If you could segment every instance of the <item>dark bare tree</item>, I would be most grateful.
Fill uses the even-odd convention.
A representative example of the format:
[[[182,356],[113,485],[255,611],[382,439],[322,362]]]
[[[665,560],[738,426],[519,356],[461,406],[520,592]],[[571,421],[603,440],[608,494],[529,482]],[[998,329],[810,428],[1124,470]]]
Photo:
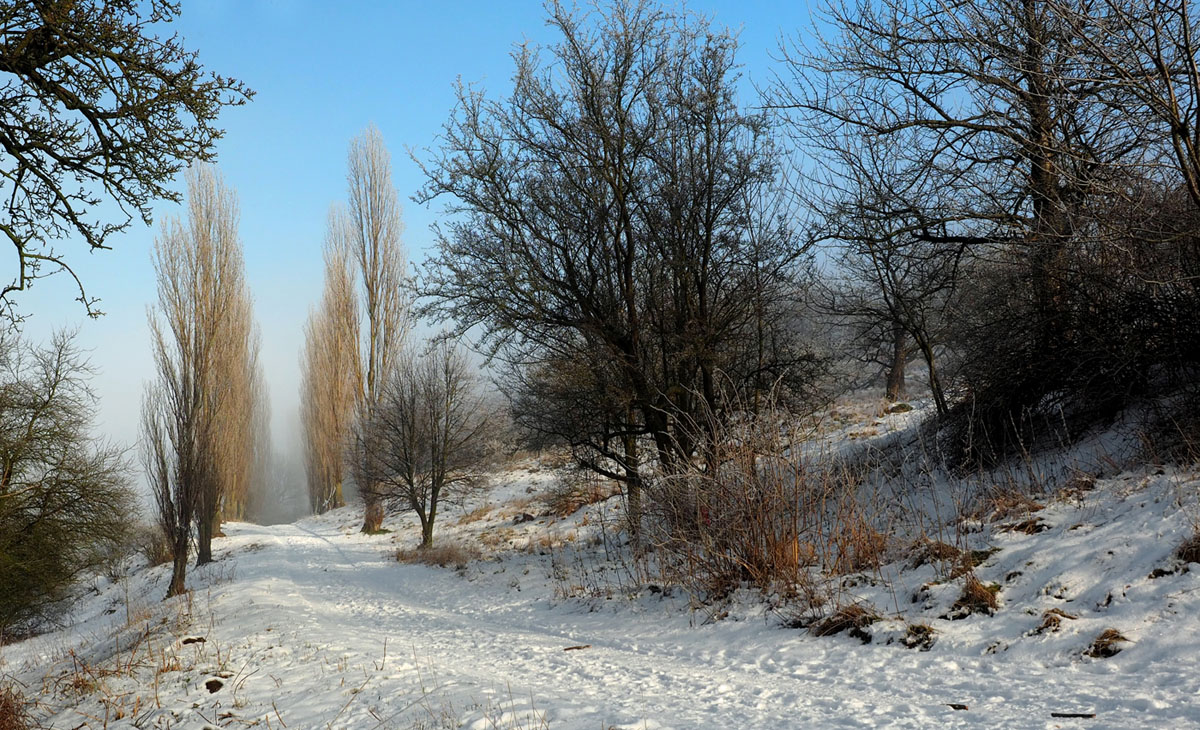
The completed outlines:
[[[246,103],[253,93],[239,81],[207,72],[178,36],[161,36],[165,26],[178,16],[179,5],[168,0],[76,2],[72,0],[3,0],[0,4],[0,180],[0,199],[5,200],[5,216],[0,218],[0,231],[14,249],[17,275],[0,290],[0,302],[13,314],[13,295],[41,276],[64,270],[76,280],[80,300],[90,314],[99,314],[66,255],[55,249],[51,242],[77,235],[93,250],[107,248],[111,235],[126,230],[135,213],[149,224],[152,203],[157,199],[181,200],[168,183],[190,162],[210,160],[222,131],[214,125],[222,107]],[[121,212],[114,220],[95,211],[105,200],[116,202]]]
[[[954,249],[960,246],[970,270],[988,273],[973,296],[981,308],[967,318],[977,326],[962,330],[963,381],[971,402],[964,405],[965,450],[1012,447],[1022,437],[1013,431],[1029,411],[1052,405],[1046,393],[1070,391],[1062,378],[1084,366],[1071,348],[1091,306],[1083,294],[1089,256],[1111,236],[1103,227],[1103,212],[1127,196],[1130,182],[1150,176],[1163,136],[1142,113],[1112,103],[1105,62],[1084,42],[1079,17],[1091,17],[1100,7],[1094,3],[1039,0],[977,0],[949,5],[931,0],[886,0],[876,4],[835,3],[826,14],[833,31],[811,54],[790,46],[784,67],[790,76],[776,85],[771,104],[792,115],[800,136],[817,129],[816,154],[830,149],[829,140],[892,140],[881,145],[896,157],[891,167],[921,177],[921,187],[891,202],[904,216],[888,226],[890,235]]]
[[[925,361],[930,391],[939,415],[950,412],[936,353],[948,338],[959,287],[964,244],[946,235],[924,235],[931,230],[947,230],[945,222],[930,222],[928,216],[944,209],[938,198],[947,191],[933,187],[927,166],[905,164],[895,139],[862,137],[853,138],[807,129],[808,140],[819,140],[823,150],[837,160],[836,172],[824,173],[809,195],[819,214],[814,234],[821,241],[834,244],[836,270],[818,285],[824,305],[834,314],[849,319],[860,351],[875,354],[882,346],[887,373],[887,399],[896,400],[904,388],[906,363],[914,351]]]
[[[359,455],[363,476],[381,487],[381,492],[401,509],[415,511],[421,525],[421,548],[432,546],[436,516],[447,495],[459,495],[480,483],[497,453],[496,430],[499,423],[498,415],[485,398],[476,369],[460,347],[447,339],[431,342],[422,354],[402,356],[389,381],[385,384],[373,416],[357,439],[363,452]]]
[[[557,2],[550,5],[550,23],[562,40],[546,50],[525,46],[516,55],[515,89],[508,99],[492,100],[466,86],[459,88],[459,104],[443,133],[443,146],[426,169],[429,180],[421,199],[444,198],[457,219],[439,234],[439,251],[424,274],[423,289],[439,313],[455,318],[462,333],[477,327],[487,351],[528,367],[596,358],[590,378],[622,396],[602,417],[615,420],[575,443],[608,443],[605,453],[616,457],[610,470],[625,483],[635,526],[644,463],[652,459],[668,467],[703,450],[706,437],[688,425],[708,422],[686,416],[699,409],[723,413],[716,373],[726,370],[753,384],[801,374],[811,359],[788,330],[803,250],[784,221],[781,199],[766,193],[778,183],[779,161],[766,117],[738,106],[735,38],[688,13],[673,14],[643,2],[617,2],[585,14]],[[652,454],[639,453],[642,436],[652,445]],[[561,388],[541,388],[542,396],[565,393]]]

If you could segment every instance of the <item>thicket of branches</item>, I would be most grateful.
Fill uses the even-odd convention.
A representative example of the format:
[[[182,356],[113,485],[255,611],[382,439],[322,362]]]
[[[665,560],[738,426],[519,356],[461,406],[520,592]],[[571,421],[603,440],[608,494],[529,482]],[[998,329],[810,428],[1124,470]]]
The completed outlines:
[[[0,338],[0,586],[0,634],[47,616],[68,593],[74,581],[88,571],[99,569],[116,549],[123,546],[138,511],[123,450],[91,434],[96,399],[87,386],[92,372],[69,334],[59,333],[42,347],[23,342],[13,330],[6,330]]]
[[[1048,421],[1079,429],[1194,373],[1200,302],[1196,289],[1196,131],[1197,114],[1196,21],[1187,8],[1109,0],[1101,3],[983,0],[947,6],[938,2],[888,0],[872,5],[834,3],[826,17],[833,31],[811,51],[791,46],[770,103],[787,113],[802,147],[829,164],[817,166],[815,207],[824,219],[823,238],[841,242],[848,271],[870,294],[845,300],[848,314],[877,327],[895,329],[925,352],[932,377],[938,346],[955,361],[953,394],[930,377],[939,412],[950,413],[953,450],[965,461],[992,460],[1045,435]]]

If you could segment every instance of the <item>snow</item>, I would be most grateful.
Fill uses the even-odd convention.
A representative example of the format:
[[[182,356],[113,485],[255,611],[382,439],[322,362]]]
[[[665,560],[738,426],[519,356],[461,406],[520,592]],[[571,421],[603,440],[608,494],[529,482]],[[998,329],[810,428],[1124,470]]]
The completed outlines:
[[[785,628],[770,602],[745,591],[718,607],[698,610],[681,591],[640,584],[630,576],[585,586],[585,573],[622,568],[605,550],[618,543],[619,498],[598,502],[563,518],[547,516],[539,498],[558,476],[531,463],[497,475],[487,496],[443,512],[437,530],[438,542],[476,546],[483,556],[459,568],[396,562],[396,550],[415,546],[420,533],[412,516],[389,516],[390,535],[358,534],[361,512],[353,506],[286,525],[227,524],[215,545],[218,562],[188,575],[189,596],[163,602],[169,567],[140,568],[114,583],[100,578],[73,611],[71,626],[0,648],[0,674],[19,682],[49,728],[595,728],[992,727],[1025,728],[1182,727],[1200,725],[1200,565],[1189,571],[1171,553],[1196,530],[1200,477],[1187,470],[1144,469],[1110,474],[1087,489],[1039,499],[1043,509],[1023,515],[970,523],[950,541],[972,549],[997,548],[975,571],[982,582],[1000,584],[997,614],[946,619],[963,583],[936,562],[915,567],[907,554],[873,572],[849,577],[837,586],[839,603],[869,605],[884,618],[868,627],[872,642]],[[1130,640],[1117,655],[1102,659],[1083,655],[1095,637],[1111,627]],[[928,652],[907,648],[901,642],[908,624],[932,626],[936,640]],[[1052,607],[1068,614],[1057,631],[1034,632]],[[1027,534],[1004,527],[1034,519],[1043,531]],[[1095,713],[1092,719],[1055,718],[1050,713]],[[216,677],[223,686],[211,693],[205,684]]]

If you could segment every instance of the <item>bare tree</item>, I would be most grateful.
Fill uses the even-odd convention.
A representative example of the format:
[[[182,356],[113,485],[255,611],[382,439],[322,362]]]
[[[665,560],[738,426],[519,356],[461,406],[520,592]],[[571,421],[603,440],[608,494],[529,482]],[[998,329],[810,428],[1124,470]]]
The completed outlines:
[[[360,366],[358,345],[359,319],[356,291],[344,234],[346,229],[342,211],[336,207],[331,210],[325,245],[325,282],[321,303],[310,314],[305,326],[305,343],[302,361],[301,413],[305,453],[305,464],[311,508],[318,513],[344,505],[345,462],[358,394]]]
[[[52,241],[76,235],[93,250],[107,248],[111,235],[127,229],[134,210],[148,224],[154,199],[181,199],[168,183],[190,162],[211,159],[222,131],[213,125],[223,106],[244,104],[254,93],[237,80],[206,72],[179,36],[162,32],[161,25],[172,22],[179,13],[178,4],[166,1],[104,0],[82,3],[66,0],[26,1],[6,0],[0,3],[0,72],[6,78],[0,92],[3,125],[0,137],[0,197],[6,201],[4,217],[0,217],[0,234],[15,250],[16,276],[0,290],[0,303],[12,314],[13,295],[41,276],[65,269],[79,287],[79,299],[91,314],[98,314],[66,256],[52,248]],[[118,205],[97,215],[95,208],[107,199]],[[114,221],[108,213],[119,211]]]
[[[429,547],[433,544],[434,525],[441,504],[448,494],[458,494],[479,483],[498,450],[494,437],[497,418],[481,391],[477,372],[458,345],[444,339],[431,342],[422,354],[405,357],[385,385],[371,418],[359,439],[363,449],[361,460],[364,477],[382,486],[385,495],[402,509],[413,509],[421,524],[421,547]]]
[[[1131,0],[1103,0],[1098,7],[1078,8],[1065,4],[1060,11],[1069,13],[1084,52],[1095,56],[1103,73],[1105,97],[1117,108],[1129,115],[1141,118],[1167,140],[1168,156],[1182,180],[1183,187],[1195,205],[1200,207],[1200,66],[1196,63],[1200,52],[1200,19],[1193,14],[1189,0],[1173,3],[1148,3]]]
[[[821,282],[824,303],[833,313],[849,319],[867,353],[884,347],[887,372],[887,399],[895,400],[903,388],[906,363],[914,349],[925,361],[930,391],[939,415],[950,412],[936,352],[946,341],[959,287],[965,246],[961,241],[920,233],[932,214],[943,213],[950,202],[938,202],[942,192],[933,184],[938,178],[925,166],[903,160],[902,139],[861,137],[810,129],[805,132],[837,161],[837,172],[824,175],[809,196],[820,216],[814,235],[837,246],[835,274]]]
[[[218,528],[223,500],[242,505],[253,475],[257,449],[254,424],[260,376],[257,372],[257,342],[251,318],[251,302],[244,279],[235,195],[212,168],[198,167],[188,173],[188,226],[173,220],[165,221],[155,247],[155,267],[158,284],[158,309],[150,316],[158,378],[149,388],[143,409],[144,457],[159,506],[160,520],[174,551],[175,567],[169,595],[182,591],[191,523],[195,519],[199,564],[211,561],[211,539]]]
[[[392,180],[390,157],[379,131],[372,125],[350,143],[348,175],[349,195],[346,242],[359,279],[362,330],[360,334],[356,404],[356,418],[360,424],[370,423],[384,386],[391,375],[410,328],[406,276],[407,260],[401,243],[402,223],[398,196]],[[382,521],[382,501],[385,495],[371,479],[358,479],[356,485],[365,503],[364,532],[379,531]]]
[[[556,1],[549,5],[550,23],[561,39],[547,50],[526,46],[516,55],[515,89],[508,99],[492,100],[464,86],[443,136],[444,146],[428,167],[424,201],[444,195],[455,220],[439,234],[439,250],[421,283],[438,311],[457,320],[460,335],[475,327],[489,351],[529,368],[593,357],[601,361],[585,375],[621,397],[604,415],[622,420],[576,431],[577,442],[606,449],[589,455],[591,464],[613,455],[614,472],[626,485],[634,526],[645,463],[655,459],[667,469],[705,449],[706,433],[691,433],[689,424],[707,423],[687,415],[703,409],[724,412],[714,373],[727,370],[752,387],[782,375],[802,384],[809,356],[788,327],[797,294],[803,247],[787,225],[780,199],[763,194],[778,183],[779,157],[770,140],[768,119],[737,104],[736,40],[693,15],[661,11],[647,3],[617,2],[583,13]],[[541,396],[569,394],[568,390],[540,387]]]
[[[380,530],[384,494],[380,486],[365,479],[360,459],[364,446],[354,440],[372,418],[384,384],[392,373],[410,327],[406,256],[401,243],[402,223],[398,196],[392,180],[390,156],[378,130],[372,125],[351,142],[348,158],[348,207],[330,215],[326,244],[326,290],[319,310],[310,317],[306,335],[303,398],[310,494],[315,510],[341,503],[340,491],[346,475],[342,466],[335,464],[335,455],[344,460],[366,505],[363,531],[372,532]],[[350,377],[349,400],[344,393],[345,377]]]
[[[1047,408],[1047,393],[1070,391],[1062,377],[1086,367],[1067,344],[1080,341],[1090,303],[1085,294],[1089,257],[1112,237],[1104,226],[1104,213],[1130,193],[1130,182],[1149,177],[1156,163],[1162,134],[1141,114],[1112,103],[1106,63],[1086,44],[1079,19],[1100,12],[1097,3],[1041,0],[975,0],[951,4],[930,0],[885,0],[876,4],[832,3],[826,18],[833,31],[811,53],[790,46],[783,69],[792,75],[777,86],[771,104],[793,115],[795,129],[835,184],[852,195],[858,179],[838,180],[843,154],[828,155],[838,141],[884,140],[883,149],[895,156],[894,167],[922,184],[883,201],[898,217],[876,215],[892,240],[907,248],[912,241],[962,253],[969,270],[987,272],[973,298],[988,307],[964,317],[980,326],[961,332],[962,380],[972,400],[957,412],[964,455],[987,441],[990,450],[1010,448],[1024,438],[1013,429],[1029,412]]]

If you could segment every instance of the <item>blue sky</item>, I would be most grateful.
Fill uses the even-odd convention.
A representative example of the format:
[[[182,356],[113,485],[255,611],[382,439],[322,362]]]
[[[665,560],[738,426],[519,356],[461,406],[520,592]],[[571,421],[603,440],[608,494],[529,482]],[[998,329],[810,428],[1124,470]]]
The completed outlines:
[[[556,40],[544,23],[546,12],[538,0],[413,2],[301,0],[184,0],[182,15],[173,26],[208,69],[242,79],[258,93],[250,105],[225,111],[221,123],[228,132],[218,147],[218,167],[239,195],[247,272],[263,334],[263,359],[271,389],[273,438],[284,452],[295,450],[301,328],[309,308],[321,295],[321,245],[328,206],[345,197],[345,161],[348,142],[370,122],[379,127],[392,153],[395,183],[404,207],[406,248],[412,261],[422,261],[433,240],[429,228],[439,214],[410,200],[424,181],[409,151],[424,159],[452,108],[455,79],[478,83],[493,96],[507,92],[513,65],[509,55],[520,42],[550,43]],[[114,440],[131,445],[137,438],[139,403],[144,382],[153,376],[145,309],[156,297],[149,255],[160,218],[181,213],[176,205],[158,205],[153,228],[136,224],[112,242],[114,250],[87,255],[78,243],[61,242],[107,316],[88,321],[65,276],[43,280],[19,300],[22,309],[33,316],[24,329],[29,338],[44,339],[53,328],[76,327],[98,373],[93,385],[101,399],[100,428]],[[790,35],[811,27],[808,3],[707,0],[688,3],[688,8],[740,33],[740,58],[749,82],[767,82],[781,32]],[[0,258],[0,276],[9,279],[12,261]],[[756,102],[748,82],[744,103]]]

